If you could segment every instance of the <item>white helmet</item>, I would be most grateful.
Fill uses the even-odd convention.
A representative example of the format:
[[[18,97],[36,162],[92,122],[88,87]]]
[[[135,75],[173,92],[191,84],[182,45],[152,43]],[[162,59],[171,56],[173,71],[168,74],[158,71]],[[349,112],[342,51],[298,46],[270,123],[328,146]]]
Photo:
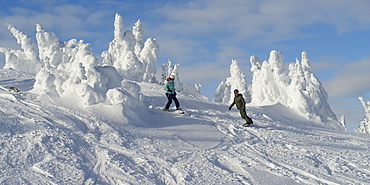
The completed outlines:
[[[175,76],[174,75],[170,75],[169,78],[173,80],[175,79]]]

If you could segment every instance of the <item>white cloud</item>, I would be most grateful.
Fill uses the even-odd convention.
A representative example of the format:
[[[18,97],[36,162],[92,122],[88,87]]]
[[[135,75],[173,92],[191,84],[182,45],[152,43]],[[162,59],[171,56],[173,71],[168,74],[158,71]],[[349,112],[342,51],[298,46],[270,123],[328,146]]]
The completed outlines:
[[[346,65],[341,69],[337,71],[336,76],[323,82],[326,89],[330,95],[330,97],[334,99],[337,98],[343,98],[347,97],[352,98],[357,98],[358,96],[362,96],[370,92],[370,83],[369,85],[370,73],[369,71],[370,67],[370,57],[360,61],[350,63]]]
[[[337,28],[338,33],[346,31],[353,31],[370,28],[370,11],[363,11],[370,1],[365,0],[359,0],[355,2],[337,1],[333,0],[325,1],[297,1],[277,0],[273,1],[267,0],[231,0],[227,1],[221,0],[206,1],[202,0],[197,0],[181,4],[170,3],[153,10],[154,15],[162,19],[153,25],[148,21],[149,27],[159,35],[162,50],[167,50],[167,44],[161,43],[163,40],[162,34],[171,39],[165,42],[179,43],[185,40],[189,40],[181,46],[184,48],[192,48],[196,47],[204,49],[202,53],[190,49],[182,51],[181,56],[186,56],[191,55],[196,56],[201,60],[211,54],[216,55],[214,61],[224,60],[224,45],[233,47],[237,50],[247,52],[247,48],[255,47],[272,49],[278,42],[302,38],[306,39],[315,35],[309,31],[305,31],[308,27],[320,24],[324,24]],[[210,48],[202,47],[207,44],[199,42],[201,40],[207,40],[214,45]],[[318,30],[316,34],[320,34],[320,27]]]

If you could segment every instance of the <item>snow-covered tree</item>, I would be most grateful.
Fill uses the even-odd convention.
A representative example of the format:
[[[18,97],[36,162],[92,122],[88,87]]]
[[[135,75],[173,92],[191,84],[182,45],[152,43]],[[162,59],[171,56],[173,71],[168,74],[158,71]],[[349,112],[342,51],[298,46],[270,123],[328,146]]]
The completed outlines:
[[[221,81],[221,82],[218,86],[214,93],[214,101],[216,102],[225,103],[229,103],[231,99],[230,95],[231,89],[232,88],[228,85],[227,85],[226,81]]]
[[[159,46],[157,43],[156,39],[149,38],[145,43],[144,46],[141,51],[140,54],[139,60],[142,62],[144,71],[143,77],[143,81],[146,82],[156,83],[157,81],[155,77],[156,73],[156,68],[155,64],[158,58],[158,52]]]
[[[36,52],[34,44],[31,42],[31,38],[29,36],[15,28],[12,24],[6,23],[6,25],[8,29],[13,35],[16,39],[17,43],[21,45],[21,50],[15,50],[8,48],[4,47],[0,47],[0,52],[4,53],[6,58],[5,59],[5,64],[4,69],[13,69],[26,70],[37,71],[41,68],[41,64],[37,59],[37,52]]]
[[[238,89],[241,94],[243,94],[244,98],[246,102],[250,102],[251,98],[250,97],[250,93],[249,93],[245,74],[241,72],[240,67],[239,69],[238,61],[233,59],[231,64],[230,67],[230,75],[232,75],[225,80],[227,81],[222,81],[216,90],[215,93],[214,101],[224,103],[232,103],[235,89]]]
[[[45,31],[41,24],[36,23],[36,38],[39,55],[37,60],[37,53],[30,37],[18,30],[12,24],[7,24],[8,28],[13,34],[17,38],[17,42],[21,45],[22,50],[12,50],[8,48],[1,47],[0,52],[4,52],[6,56],[6,63],[5,68],[11,68],[25,70],[33,70],[38,71],[32,92],[39,94],[46,94],[54,96],[64,97],[68,95],[74,95],[82,98],[83,104],[87,106],[101,102],[106,100],[116,102],[121,98],[125,96],[124,100],[130,101],[133,108],[135,106],[132,102],[137,102],[140,98],[135,96],[140,92],[126,91],[124,88],[135,86],[133,85],[124,85],[122,76],[128,79],[137,81],[156,82],[155,74],[156,72],[155,64],[157,60],[158,46],[156,39],[149,38],[143,43],[143,29],[140,19],[133,27],[133,31],[125,31],[122,17],[118,14],[116,14],[114,25],[114,38],[109,47],[108,51],[103,52],[104,62],[103,66],[94,55],[89,43],[85,43],[81,40],[72,39],[66,42],[59,41],[58,37],[53,33]],[[116,91],[107,92],[111,89],[116,89]],[[134,96],[134,100],[127,100]],[[128,95],[132,92],[135,95]]]
[[[136,42],[135,47],[135,54],[139,56],[137,57],[140,57],[140,53],[144,46],[144,29],[142,25],[140,18],[135,24],[133,27],[133,33],[135,37]]]
[[[362,120],[358,128],[354,130],[357,132],[364,133],[370,133],[370,101],[365,101],[363,97],[359,97],[359,99],[365,110],[365,115],[364,120]]]
[[[159,46],[154,38],[148,38],[143,45],[143,29],[140,19],[133,27],[133,31],[125,31],[125,29],[122,16],[116,13],[115,17],[114,26],[114,39],[110,42],[108,50],[102,53],[103,61],[104,65],[112,66],[116,68],[118,72],[123,78],[136,81],[156,82],[155,75],[156,71],[155,66],[157,59]]]
[[[251,56],[250,61],[252,66],[251,71],[253,72],[252,85],[252,103],[257,104],[262,104],[281,103],[286,106],[287,95],[286,90],[286,86],[287,88],[289,82],[289,78],[286,71],[284,63],[284,57],[279,51],[272,50],[268,61],[261,62],[256,56]]]
[[[296,110],[305,117],[310,120],[321,122],[325,122],[333,120],[338,121],[335,115],[331,109],[327,101],[328,97],[327,93],[318,79],[310,70],[311,66],[309,62],[307,52],[302,52],[302,59],[300,62],[297,58],[295,63],[289,64],[289,75],[291,79],[291,84],[289,85],[288,92],[289,97],[287,107],[289,107]]]
[[[48,63],[36,74],[35,80],[36,80],[33,87],[33,92],[35,92],[41,94],[46,94],[55,96],[59,96],[57,92],[56,87],[54,83],[56,76],[51,73],[50,72],[51,67],[50,67]]]
[[[338,120],[340,124],[341,122],[341,124],[345,131],[347,131],[347,126],[346,122],[345,115],[343,115],[339,117]]]
[[[35,84],[42,84],[43,77],[51,76],[47,72],[55,76],[54,82],[48,82],[54,84],[58,95],[62,97],[69,93],[82,97],[85,105],[95,104],[103,101],[107,90],[108,78],[100,73],[97,69],[99,63],[96,57],[95,57],[89,44],[82,41],[83,40],[77,41],[75,38],[67,42],[61,42],[54,33],[45,32],[41,25],[37,23],[37,32],[36,36],[40,53],[40,59],[45,68],[36,75],[41,77],[36,79]],[[34,88],[34,92],[43,93],[38,89],[43,89],[36,86]]]

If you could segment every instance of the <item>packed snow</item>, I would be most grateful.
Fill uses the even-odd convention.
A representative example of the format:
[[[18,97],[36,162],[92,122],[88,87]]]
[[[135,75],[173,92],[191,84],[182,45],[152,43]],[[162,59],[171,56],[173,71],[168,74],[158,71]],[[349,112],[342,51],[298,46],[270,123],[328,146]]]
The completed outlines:
[[[114,89],[108,93],[114,98],[108,102],[85,107],[79,96],[71,95],[63,98],[44,95],[40,96],[29,92],[35,81],[35,74],[22,71],[2,69],[0,85],[1,116],[0,141],[2,148],[0,155],[0,165],[1,169],[0,184],[219,184],[370,184],[369,157],[370,135],[359,133],[334,130],[311,121],[280,104],[265,106],[247,106],[247,113],[254,121],[254,126],[247,128],[242,127],[243,122],[237,110],[228,111],[228,105],[178,93],[179,100],[186,113],[162,112],[166,100],[162,86],[154,83],[127,81],[121,85],[128,88],[124,93],[121,89]],[[10,86],[17,86],[19,93],[7,91]],[[135,97],[130,97],[130,92],[134,92]]]
[[[0,144],[3,148],[0,152],[1,184],[190,184],[370,184],[369,157],[370,134],[344,132],[345,118],[337,119],[327,102],[327,94],[320,82],[311,71],[307,53],[302,52],[302,58],[286,67],[283,55],[277,51],[271,51],[269,60],[262,62],[255,56],[251,57],[253,77],[252,84],[248,84],[236,60],[232,60],[229,77],[219,85],[215,92],[215,101],[209,101],[200,91],[201,84],[190,85],[181,81],[180,66],[169,61],[162,65],[161,80],[155,77],[159,45],[155,38],[148,38],[144,43],[144,29],[139,19],[131,29],[126,32],[122,17],[116,13],[114,37],[107,50],[102,53],[103,61],[99,61],[94,55],[89,44],[81,40],[60,41],[54,33],[45,31],[40,23],[36,23],[36,34],[37,46],[31,42],[30,37],[10,24],[5,24],[21,46],[20,51],[0,46],[0,52],[5,53],[6,65],[0,71],[0,97],[1,105]],[[177,95],[185,114],[161,111],[167,100],[164,94],[163,81],[170,74],[175,76]],[[247,102],[247,113],[254,121],[254,126],[243,128],[243,121],[236,109],[228,110],[234,88],[238,88],[245,95]],[[370,103],[360,98],[367,113]]]

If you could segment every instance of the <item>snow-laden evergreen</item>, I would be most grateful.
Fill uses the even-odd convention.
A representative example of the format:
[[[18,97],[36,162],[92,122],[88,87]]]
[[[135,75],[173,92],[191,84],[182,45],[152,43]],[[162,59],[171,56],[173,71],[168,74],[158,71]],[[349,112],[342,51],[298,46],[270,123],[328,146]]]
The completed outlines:
[[[94,104],[104,101],[109,88],[120,87],[120,81],[115,80],[113,85],[111,79],[123,79],[117,75],[113,77],[105,76],[108,75],[112,76],[117,73],[114,68],[110,68],[110,73],[100,73],[100,68],[98,59],[95,57],[89,44],[79,40],[73,39],[67,42],[61,42],[54,33],[45,32],[41,25],[37,23],[36,28],[37,32],[36,36],[40,53],[40,61],[44,64],[43,67],[36,76],[36,80],[33,91],[34,93],[43,94],[56,95],[63,97],[72,94],[83,98],[84,105],[88,106]]]
[[[109,45],[109,50],[102,52],[103,61],[101,62],[95,57],[89,44],[83,42],[83,40],[72,39],[66,42],[60,41],[55,33],[45,31],[41,24],[36,23],[36,37],[39,56],[37,61],[36,52],[29,36],[15,29],[12,25],[8,24],[8,28],[17,39],[19,44],[21,44],[22,50],[13,51],[7,48],[0,48],[7,55],[5,68],[11,68],[25,70],[34,70],[38,71],[32,92],[40,95],[45,94],[62,98],[73,95],[81,98],[84,106],[88,106],[104,102],[104,103],[113,104],[129,102],[126,106],[136,106],[132,102],[140,103],[139,93],[140,89],[138,88],[134,91],[127,91],[126,88],[129,81],[157,83],[156,76],[156,69],[155,65],[158,57],[158,52],[159,46],[156,39],[149,38],[144,42],[144,33],[141,21],[137,21],[133,27],[133,31],[125,31],[122,17],[117,12],[114,23],[114,39]],[[169,64],[167,75],[174,73],[176,76],[177,91],[206,100],[206,97],[200,93],[200,84],[191,85],[181,82],[178,73],[178,64],[175,65]]]
[[[5,64],[4,69],[15,69],[26,70],[37,71],[41,68],[41,64],[37,59],[37,53],[34,45],[31,41],[31,39],[29,36],[15,28],[12,24],[6,23],[6,25],[8,29],[13,35],[16,39],[17,43],[21,45],[21,49],[19,50],[15,50],[5,47],[0,47],[0,52],[4,53],[6,58],[5,59],[6,63]]]
[[[345,131],[347,131],[347,125],[345,117],[345,115],[342,115],[338,118],[339,124],[340,122]]]
[[[241,72],[240,67],[239,69],[238,61],[233,59],[231,64],[230,67],[230,77],[227,78],[226,81],[222,81],[217,88],[215,92],[214,101],[222,103],[226,103],[229,104],[233,102],[234,92],[232,92],[236,89],[238,89],[241,94],[243,94],[244,98],[246,102],[250,102],[251,98],[250,96],[250,92],[248,91],[248,87],[245,74]]]
[[[364,108],[365,112],[365,116],[363,120],[360,123],[359,127],[356,129],[355,130],[356,132],[365,133],[370,133],[370,101],[365,101],[363,97],[359,97],[359,99],[361,103]]]
[[[114,26],[114,39],[110,42],[108,50],[102,53],[103,61],[103,65],[113,66],[123,78],[140,82],[142,81],[149,82],[156,82],[155,73],[156,75],[156,70],[155,65],[157,61],[158,55],[159,46],[156,40],[157,39],[149,38],[143,43],[144,36],[143,32],[144,32],[141,21],[139,19],[133,27],[133,31],[127,30],[126,32],[124,25],[122,16],[116,13],[115,17]]]
[[[288,94],[289,99],[288,100],[287,106],[297,111],[308,119],[313,121],[326,123],[328,121],[337,120],[336,116],[331,109],[327,101],[328,97],[327,93],[319,80],[310,70],[311,66],[309,62],[307,52],[302,52],[302,58],[300,62],[297,58],[295,63],[289,64],[289,75],[291,79],[291,83],[288,88],[289,89]]]
[[[286,89],[288,85],[289,81],[287,71],[285,68],[283,55],[279,51],[271,50],[269,60],[261,62],[256,56],[250,56],[251,68],[252,73],[253,71],[252,82],[252,86],[251,90],[252,94],[251,102],[256,105],[261,104],[268,104],[281,103],[285,106],[288,98],[287,90]]]
[[[252,66],[251,70],[253,73],[251,93],[252,91],[252,105],[260,105],[280,103],[283,105],[296,111],[307,119],[325,124],[332,123],[328,126],[335,128],[343,129],[343,125],[337,121],[337,118],[331,109],[327,101],[328,97],[327,93],[318,79],[310,70],[311,66],[309,62],[307,51],[302,52],[302,59],[300,60],[296,59],[296,63],[289,64],[289,70],[286,69],[284,62],[284,57],[280,52],[273,50],[270,54],[268,61],[261,62],[256,56],[251,56],[250,61]],[[336,121],[339,124],[331,124]]]

